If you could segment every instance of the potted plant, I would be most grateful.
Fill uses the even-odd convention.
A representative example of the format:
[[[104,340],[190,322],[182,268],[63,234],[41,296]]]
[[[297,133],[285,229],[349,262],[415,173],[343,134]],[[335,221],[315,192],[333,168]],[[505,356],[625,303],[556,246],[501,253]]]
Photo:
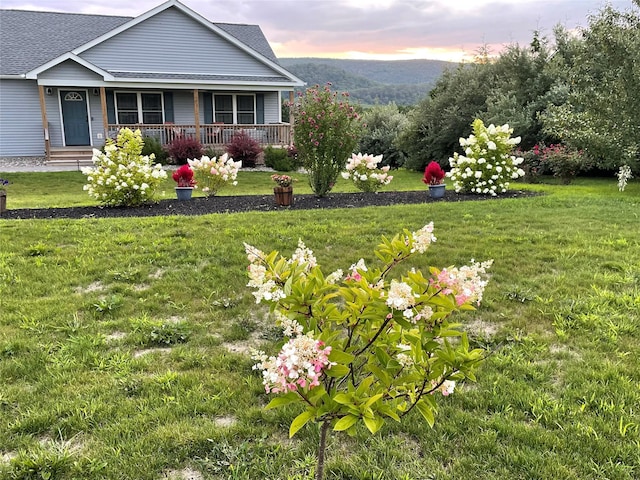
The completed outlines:
[[[7,210],[6,207],[6,186],[9,185],[9,181],[4,179],[0,178],[0,214],[5,212]]]
[[[174,171],[172,175],[173,180],[177,182],[177,187],[175,187],[177,198],[179,200],[187,200],[191,199],[193,190],[197,182],[193,179],[194,173],[189,165],[185,164]]]
[[[426,167],[422,181],[429,186],[429,193],[432,198],[444,198],[445,187],[444,181],[445,173],[437,162],[431,161]]]
[[[290,206],[293,202],[293,189],[292,185],[295,180],[291,176],[275,174],[270,177],[277,185],[274,190],[276,205],[281,206]]]

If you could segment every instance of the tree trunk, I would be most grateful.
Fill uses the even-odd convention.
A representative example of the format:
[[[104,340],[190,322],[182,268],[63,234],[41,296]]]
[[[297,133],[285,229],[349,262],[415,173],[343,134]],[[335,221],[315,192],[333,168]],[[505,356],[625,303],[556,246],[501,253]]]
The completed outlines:
[[[330,426],[330,421],[327,420],[322,423],[320,433],[320,438],[317,457],[316,480],[324,480],[324,466],[325,458],[326,442],[327,432]]]

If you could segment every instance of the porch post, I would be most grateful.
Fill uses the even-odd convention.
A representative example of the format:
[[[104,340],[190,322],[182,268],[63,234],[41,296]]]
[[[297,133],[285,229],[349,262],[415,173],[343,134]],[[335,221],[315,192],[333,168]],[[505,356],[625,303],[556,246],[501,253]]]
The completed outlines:
[[[196,138],[200,143],[200,131],[199,108],[199,92],[198,88],[193,90],[194,100],[194,108],[195,128],[195,132]]]
[[[294,91],[290,91],[289,94],[289,103],[291,106],[289,110],[289,127],[290,131],[289,132],[290,144],[293,144],[293,130],[295,118],[294,119],[293,109],[292,107],[294,103]]]
[[[39,92],[39,96],[41,111],[42,120],[44,136],[46,160],[49,161],[50,159],[50,141],[49,136],[48,123],[46,109],[44,86],[40,85],[38,86]]]
[[[105,142],[108,137],[109,133],[108,126],[108,118],[106,98],[106,92],[105,87],[100,87],[100,100],[101,104],[102,116],[104,132],[104,136]]]

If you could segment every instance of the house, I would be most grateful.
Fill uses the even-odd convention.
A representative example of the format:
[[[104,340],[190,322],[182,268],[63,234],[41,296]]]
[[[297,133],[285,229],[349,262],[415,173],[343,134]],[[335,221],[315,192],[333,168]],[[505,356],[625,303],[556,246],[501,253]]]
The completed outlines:
[[[106,137],[113,137],[121,127],[140,128],[144,136],[153,136],[164,144],[181,135],[195,137],[204,145],[223,146],[237,130],[243,130],[262,144],[290,144],[291,138],[290,125],[281,122],[281,98],[291,98],[294,87],[305,84],[281,66],[258,25],[213,23],[176,0],[170,0],[135,18],[110,16],[12,10],[0,10],[0,157],[46,156],[47,160],[80,155],[104,144]]]

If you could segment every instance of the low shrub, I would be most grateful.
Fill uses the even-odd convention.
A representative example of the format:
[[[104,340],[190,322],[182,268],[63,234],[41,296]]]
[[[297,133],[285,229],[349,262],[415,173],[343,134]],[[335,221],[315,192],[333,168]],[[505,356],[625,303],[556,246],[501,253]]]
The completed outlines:
[[[560,179],[563,184],[570,184],[580,172],[589,170],[592,166],[591,163],[581,150],[574,150],[566,146],[559,144],[552,144],[547,147],[543,146],[540,153],[540,157],[545,167],[549,169],[552,174]]]
[[[219,158],[211,158],[204,156],[199,159],[189,159],[188,164],[193,169],[196,178],[203,192],[208,196],[213,196],[223,187],[228,184],[237,185],[236,179],[238,171],[242,166],[242,162],[236,161],[225,153]]]
[[[242,166],[246,168],[255,168],[258,156],[262,153],[262,149],[257,141],[252,138],[245,132],[239,131],[232,137],[231,141],[226,148],[229,155],[238,161],[242,162]]]
[[[172,141],[167,148],[168,153],[172,158],[174,163],[180,165],[186,164],[188,159],[200,158],[203,154],[203,148],[200,142],[196,139],[191,137],[179,136]]]
[[[105,206],[136,206],[152,201],[156,191],[162,181],[168,176],[159,163],[154,165],[155,156],[152,154],[148,156],[142,155],[143,143],[140,130],[133,131],[127,128],[122,128],[119,133],[116,142],[109,138],[104,148],[105,152],[94,150],[93,161],[95,167],[83,167],[82,172],[87,178],[87,183],[83,189]]]
[[[294,159],[289,156],[287,149],[281,148],[275,148],[272,146],[267,146],[264,150],[264,158],[265,166],[272,168],[277,171],[290,171],[295,170]]]
[[[382,155],[375,156],[368,154],[357,153],[351,156],[346,165],[345,171],[340,173],[344,179],[351,180],[360,191],[367,192],[375,192],[383,186],[388,185],[394,177],[387,174],[390,168],[388,165],[380,168],[378,165],[384,160]]]
[[[142,138],[144,143],[142,154],[147,156],[154,155],[156,161],[163,164],[167,163],[167,160],[169,156],[162,144],[157,138],[153,137],[146,136]]]

